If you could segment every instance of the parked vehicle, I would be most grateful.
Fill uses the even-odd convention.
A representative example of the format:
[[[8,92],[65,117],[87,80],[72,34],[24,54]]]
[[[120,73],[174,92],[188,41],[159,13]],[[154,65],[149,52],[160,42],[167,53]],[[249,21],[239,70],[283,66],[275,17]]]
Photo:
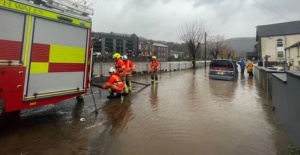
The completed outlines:
[[[211,61],[209,71],[209,78],[213,79],[228,80],[234,80],[236,76],[236,69],[237,69],[233,61],[232,60],[224,59],[215,59]]]
[[[44,105],[57,103],[64,100],[76,97],[78,101],[83,101],[82,97],[87,91],[89,85],[91,57],[90,39],[91,33],[91,18],[86,15],[85,10],[76,9],[76,14],[71,6],[60,8],[67,11],[59,11],[61,4],[55,3],[46,3],[42,5],[33,4],[27,1],[7,0],[1,0],[0,7],[0,89],[0,111],[8,112],[12,112]],[[68,0],[62,2],[73,2]]]

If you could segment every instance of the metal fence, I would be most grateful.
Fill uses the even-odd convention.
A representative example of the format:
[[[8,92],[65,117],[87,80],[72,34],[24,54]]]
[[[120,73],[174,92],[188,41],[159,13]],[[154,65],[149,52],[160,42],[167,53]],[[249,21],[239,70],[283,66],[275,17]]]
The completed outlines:
[[[161,62],[160,65],[160,70],[163,71],[168,71],[183,70],[188,69],[192,67],[192,63],[188,61],[182,61],[180,62]],[[115,65],[115,63],[107,62],[109,63],[96,62],[94,65],[94,76],[98,77],[99,76],[109,76],[108,71],[110,67],[114,67]],[[137,62],[135,63],[136,67],[136,72],[148,72],[149,70],[149,62]],[[196,63],[196,67],[204,67],[204,61],[197,61]],[[209,65],[210,61],[207,61],[207,66]]]

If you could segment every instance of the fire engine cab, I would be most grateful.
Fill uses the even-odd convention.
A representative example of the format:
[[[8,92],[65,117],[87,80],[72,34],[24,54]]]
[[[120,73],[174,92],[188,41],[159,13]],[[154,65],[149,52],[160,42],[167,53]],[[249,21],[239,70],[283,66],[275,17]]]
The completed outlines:
[[[83,100],[82,96],[86,93],[89,86],[91,55],[90,41],[91,33],[91,18],[88,16],[93,14],[93,10],[81,4],[76,3],[71,0],[62,0],[34,1],[0,0],[0,97],[0,113],[17,111],[49,104],[53,104],[61,101],[75,97],[79,100]]]

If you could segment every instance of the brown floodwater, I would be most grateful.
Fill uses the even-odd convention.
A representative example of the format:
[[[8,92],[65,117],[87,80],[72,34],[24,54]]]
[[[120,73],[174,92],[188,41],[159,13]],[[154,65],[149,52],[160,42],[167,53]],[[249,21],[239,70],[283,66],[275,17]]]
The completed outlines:
[[[90,91],[85,99],[85,103],[75,103],[75,98],[58,104],[38,108],[31,110],[23,111],[19,120],[3,118],[0,121],[0,154],[65,154],[142,155],[197,155],[201,154],[210,155],[249,155],[277,155],[286,154],[291,143],[288,137],[279,124],[272,110],[271,102],[267,100],[264,92],[256,83],[255,78],[249,78],[246,74],[238,77],[236,81],[210,80],[205,69],[197,69],[164,73],[159,76],[159,83],[147,87],[133,83],[132,93],[119,99],[106,100],[107,92],[93,88],[94,95],[99,114],[94,114],[94,105]],[[150,83],[148,75],[135,78],[135,82]],[[79,120],[85,118],[84,122]]]

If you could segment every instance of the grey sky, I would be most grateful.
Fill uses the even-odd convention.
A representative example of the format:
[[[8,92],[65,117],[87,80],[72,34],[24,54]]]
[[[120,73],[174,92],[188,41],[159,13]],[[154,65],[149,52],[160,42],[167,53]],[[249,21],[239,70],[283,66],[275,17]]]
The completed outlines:
[[[197,20],[201,20],[210,31],[208,35],[225,35],[226,38],[241,37],[255,37],[256,33],[255,26],[283,22],[300,20],[300,8],[299,10],[300,0],[98,0],[93,7],[95,11],[93,17],[93,31],[100,32],[111,32],[131,34],[134,33],[149,39],[181,42],[178,38],[178,30],[181,25]]]

